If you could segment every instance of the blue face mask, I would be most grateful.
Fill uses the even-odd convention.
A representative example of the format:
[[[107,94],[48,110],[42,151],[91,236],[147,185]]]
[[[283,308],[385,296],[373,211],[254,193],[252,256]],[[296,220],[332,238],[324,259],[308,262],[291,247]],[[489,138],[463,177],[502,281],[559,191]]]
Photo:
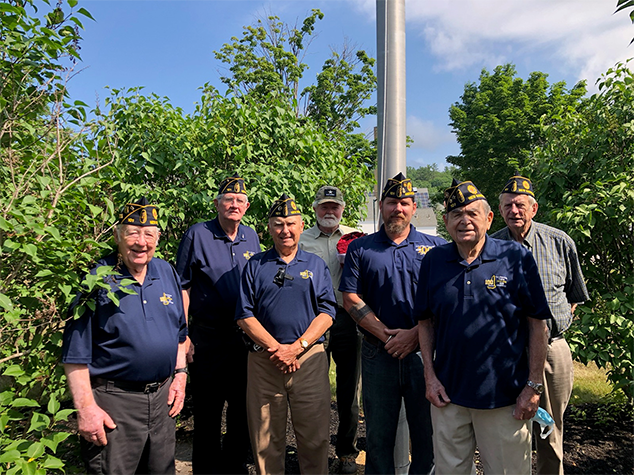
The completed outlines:
[[[554,427],[554,421],[550,414],[542,408],[539,407],[535,416],[530,420],[539,423],[541,429],[540,438],[545,439],[553,431]]]

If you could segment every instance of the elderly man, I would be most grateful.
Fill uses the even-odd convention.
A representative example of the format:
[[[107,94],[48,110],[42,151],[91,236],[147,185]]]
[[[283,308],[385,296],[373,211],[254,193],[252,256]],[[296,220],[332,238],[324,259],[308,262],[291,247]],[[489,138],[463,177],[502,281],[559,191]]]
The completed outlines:
[[[471,181],[459,183],[454,180],[453,186],[445,191],[445,225],[454,242],[431,250],[421,265],[415,313],[419,321],[420,342],[427,386],[426,396],[432,404],[433,436],[437,474],[470,474],[476,443],[479,449],[486,474],[530,474],[531,462],[530,420],[537,411],[542,387],[542,376],[547,342],[545,321],[550,314],[535,262],[530,253],[517,244],[489,238],[486,234],[492,222],[493,214],[485,198]]]
[[[68,322],[64,335],[62,359],[77,413],[82,455],[89,473],[117,474],[144,473],[162,474],[175,472],[175,417],[183,407],[187,375],[185,344],[187,332],[179,279],[171,265],[160,259],[153,257],[159,237],[157,208],[143,199],[126,205],[114,233],[118,251],[99,261],[92,274],[99,274],[99,268],[110,265],[118,274],[105,276],[106,289],[101,287],[76,301],[93,301],[79,318]],[[116,299],[109,296],[112,291]]]
[[[323,186],[317,192],[313,205],[317,221],[316,225],[302,233],[299,245],[304,250],[316,254],[327,263],[333,283],[338,306],[335,322],[330,330],[327,350],[328,360],[331,353],[336,366],[336,393],[339,422],[336,444],[336,452],[340,462],[339,472],[346,474],[357,473],[356,460],[358,450],[356,444],[359,413],[360,351],[360,337],[356,324],[344,309],[341,292],[337,290],[341,281],[342,269],[338,256],[337,244],[342,236],[357,230],[340,224],[345,205],[341,190],[333,186]]]
[[[429,404],[425,399],[425,384],[421,360],[417,353],[418,343],[416,323],[413,317],[413,307],[419,270],[427,252],[435,246],[445,243],[444,239],[419,233],[410,223],[417,206],[411,181],[400,173],[386,183],[379,205],[384,224],[378,232],[355,240],[348,247],[340,286],[345,308],[361,328],[364,338],[362,349],[362,379],[363,405],[366,418],[366,474],[394,473],[394,448],[401,404],[404,399],[412,447],[410,474],[430,473],[433,467],[433,457]]]
[[[247,473],[246,463],[249,447],[249,439],[246,415],[246,368],[248,351],[242,342],[234,318],[239,291],[241,272],[251,256],[260,252],[259,238],[253,229],[240,223],[250,205],[246,192],[245,182],[237,173],[221,182],[214,205],[218,212],[216,219],[195,224],[183,236],[177,255],[177,271],[181,277],[185,307],[188,312],[190,337],[193,343],[190,358],[191,383],[194,406],[194,428],[192,466],[193,473]],[[226,433],[222,440],[222,417],[225,401],[227,402]]]
[[[570,349],[564,337],[564,332],[570,327],[575,307],[589,298],[578,259],[575,243],[566,233],[555,228],[533,221],[538,209],[531,180],[520,176],[514,176],[509,179],[499,198],[499,210],[507,226],[491,236],[495,238],[516,241],[531,251],[536,261],[553,319],[548,321],[550,334],[544,374],[544,391],[540,405],[553,417],[555,424],[553,432],[545,440],[538,436],[539,427],[536,423],[534,431],[537,450],[537,474],[563,474],[563,416],[572,392],[573,380],[573,369]]]
[[[284,194],[274,203],[269,212],[268,228],[275,247],[250,259],[243,273],[236,317],[238,324],[257,345],[248,357],[247,415],[257,474],[283,474],[285,469],[287,405],[290,405],[291,415],[296,436],[300,469],[303,474],[328,474],[330,395],[328,376],[328,364],[323,343],[323,335],[332,324],[336,304],[330,276],[325,262],[317,256],[299,249],[298,243],[304,224],[295,201]]]

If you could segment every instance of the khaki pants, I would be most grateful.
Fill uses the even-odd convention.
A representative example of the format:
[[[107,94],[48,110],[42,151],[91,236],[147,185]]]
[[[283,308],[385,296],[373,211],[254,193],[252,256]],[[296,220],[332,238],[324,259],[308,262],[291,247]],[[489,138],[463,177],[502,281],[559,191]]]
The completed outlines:
[[[537,474],[542,475],[563,475],[563,417],[572,392],[573,382],[573,369],[571,352],[566,340],[562,338],[554,341],[549,345],[544,373],[544,382],[545,390],[541,397],[540,404],[553,418],[555,422],[554,431],[544,440],[539,435],[540,427],[536,422],[534,426],[534,435],[537,451]]]
[[[431,406],[435,463],[435,474],[440,475],[472,474],[473,456],[477,444],[486,475],[506,474],[511,475],[523,474],[530,475],[531,467],[531,433],[529,429],[529,421],[516,420],[512,415],[514,406],[483,410],[466,408],[455,404],[450,404],[442,408]]]
[[[316,344],[300,358],[301,369],[293,373],[284,374],[270,361],[268,352],[250,353],[248,361],[247,396],[247,416],[256,469],[258,474],[283,474],[285,470],[285,460],[287,409],[290,405],[292,423],[295,431],[300,469],[302,474],[328,474],[328,464],[330,403],[330,393],[328,377],[328,364],[323,344]]]

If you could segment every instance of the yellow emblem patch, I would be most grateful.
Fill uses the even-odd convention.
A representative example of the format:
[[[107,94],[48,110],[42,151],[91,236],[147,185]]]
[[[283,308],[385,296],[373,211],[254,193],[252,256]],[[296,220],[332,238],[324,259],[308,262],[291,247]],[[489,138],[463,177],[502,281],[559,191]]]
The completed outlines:
[[[308,279],[313,277],[313,275],[312,271],[308,270],[306,270],[302,272],[301,271],[300,276],[304,279]]]
[[[485,284],[488,289],[493,290],[497,288],[505,288],[509,279],[505,276],[497,275],[492,275],[490,279],[485,279]]]
[[[421,255],[425,255],[432,247],[430,246],[426,246],[420,245],[416,247],[416,252]]]
[[[255,253],[250,251],[246,251],[243,255],[246,260],[249,260]]]
[[[172,304],[173,304],[173,302],[172,295],[163,293],[163,297],[162,295],[160,298],[161,303],[166,306]]]
[[[147,222],[147,213],[145,209],[142,209],[140,213],[140,222],[143,224]]]

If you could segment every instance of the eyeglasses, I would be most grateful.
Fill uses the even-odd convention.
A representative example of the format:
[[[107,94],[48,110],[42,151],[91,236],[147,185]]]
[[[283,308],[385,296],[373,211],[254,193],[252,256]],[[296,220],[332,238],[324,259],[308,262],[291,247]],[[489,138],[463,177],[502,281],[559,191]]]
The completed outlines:
[[[233,204],[234,202],[239,206],[245,206],[248,202],[246,198],[240,197],[230,197],[226,196],[221,199],[223,204]]]
[[[133,243],[136,242],[143,236],[146,242],[153,243],[157,241],[161,233],[156,231],[150,230],[140,231],[136,230],[132,230],[124,232],[124,239],[129,242]]]

